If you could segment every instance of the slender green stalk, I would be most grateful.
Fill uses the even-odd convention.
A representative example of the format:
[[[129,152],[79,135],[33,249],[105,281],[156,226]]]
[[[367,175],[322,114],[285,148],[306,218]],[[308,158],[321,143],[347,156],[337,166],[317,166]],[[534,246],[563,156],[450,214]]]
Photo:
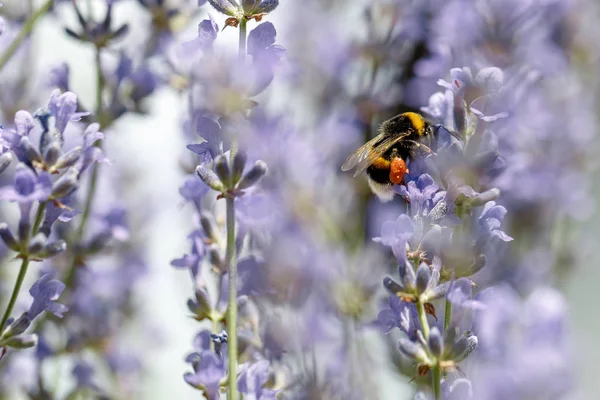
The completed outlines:
[[[29,259],[28,255],[23,255],[22,261],[16,282],[12,292],[10,300],[0,323],[0,333],[3,330],[5,325],[11,314],[15,304],[23,282],[25,278],[29,263]],[[41,202],[38,207],[35,218],[30,237],[35,236],[42,222],[47,202]],[[25,250],[28,246],[27,240],[26,243],[22,243]]]
[[[424,306],[424,304],[422,301],[418,300],[416,304],[417,311],[421,325],[423,334],[426,340],[429,338],[429,326]]]
[[[226,198],[226,216],[227,236],[226,259],[226,264],[229,277],[229,292],[227,322],[228,344],[229,378],[228,383],[228,400],[236,400],[238,396],[237,389],[237,354],[238,352],[237,345],[237,270],[235,232],[235,217],[234,198]]]
[[[226,263],[229,279],[229,292],[227,316],[228,352],[228,368],[229,372],[228,387],[228,400],[237,400],[238,396],[237,383],[237,364],[238,360],[237,327],[237,268],[236,253],[235,230],[235,198],[229,196],[226,200],[226,220],[227,232]],[[241,63],[245,63],[246,43],[246,30],[247,20],[242,16],[239,26],[239,59]],[[232,137],[230,149],[230,159],[232,162],[237,150],[237,140]]]
[[[38,231],[41,224],[43,220],[44,214],[46,208],[47,202],[41,202],[38,206],[34,223],[32,230],[32,236],[36,234]]]
[[[243,17],[240,19],[239,28],[239,59],[241,62],[245,61],[246,50],[247,32],[247,19]]]
[[[95,162],[92,166],[92,170],[87,194],[79,225],[73,238],[75,241],[80,240],[84,236],[85,230],[92,207],[98,182],[99,164]],[[95,59],[96,69],[96,118],[101,130],[107,123],[104,116],[103,97],[103,93],[105,85],[105,80],[102,71],[101,54],[102,48],[96,47]],[[74,278],[78,260],[76,256],[74,256],[64,282],[69,288]],[[100,148],[102,142],[96,142],[95,145]]]
[[[435,400],[440,400],[441,398],[441,369],[438,362],[438,364],[432,369],[433,388],[434,396]]]
[[[445,330],[449,327],[451,320],[452,308],[452,304],[446,299],[445,303],[444,322],[444,330]]]
[[[39,18],[45,14],[49,10],[53,3],[53,0],[47,0],[44,4],[27,19],[19,32],[4,52],[0,58],[0,69],[1,71],[15,53],[19,47],[28,35],[30,35],[33,29]]]
[[[22,261],[17,280],[13,289],[12,294],[4,314],[0,323],[0,333],[3,329],[12,311],[19,293],[26,274],[29,262],[29,259],[26,255],[22,260]]]

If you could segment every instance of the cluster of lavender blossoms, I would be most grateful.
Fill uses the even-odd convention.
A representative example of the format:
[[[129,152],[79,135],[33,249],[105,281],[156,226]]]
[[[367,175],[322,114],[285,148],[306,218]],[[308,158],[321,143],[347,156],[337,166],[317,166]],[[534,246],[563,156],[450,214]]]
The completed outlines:
[[[174,21],[178,16],[188,20],[196,11],[195,7],[171,6],[162,1],[139,1],[140,11],[148,16],[146,43],[132,51],[118,45],[128,41],[130,23],[114,23],[115,10],[125,1],[80,2],[44,1],[31,10],[5,3],[3,8],[12,18],[3,19],[0,41],[0,85],[1,89],[0,168],[2,172],[0,198],[4,204],[0,227],[4,268],[0,273],[0,300],[2,317],[0,324],[0,397],[12,398],[20,393],[33,398],[127,398],[139,394],[144,365],[141,359],[143,344],[132,341],[131,336],[143,324],[134,294],[135,286],[146,273],[145,247],[136,233],[141,227],[139,221],[147,211],[130,216],[128,197],[120,188],[127,184],[127,163],[114,162],[104,143],[113,133],[115,123],[127,114],[146,114],[145,100],[161,85],[170,83],[155,65],[169,62],[164,49],[174,43]],[[71,41],[93,51],[95,58],[85,61],[93,66],[93,94],[89,104],[74,94],[69,63],[63,62],[46,69],[38,78],[30,66],[36,50],[30,45],[32,32],[36,37],[38,21],[53,21]],[[60,375],[60,381],[51,380],[51,375]],[[66,23],[68,13],[77,17]],[[21,212],[17,219],[13,218],[14,210]],[[7,268],[19,261],[21,267]],[[156,340],[148,337],[146,345]],[[30,283],[29,295],[24,289]]]
[[[193,224],[186,253],[171,261],[171,266],[190,275],[192,291],[181,309],[197,323],[194,335],[177,331],[178,338],[191,341],[189,353],[169,355],[181,361],[181,369],[160,372],[198,398],[275,400],[334,399],[496,400],[572,398],[574,377],[565,298],[555,287],[584,253],[575,251],[576,225],[590,215],[590,142],[598,126],[594,112],[598,88],[585,87],[584,70],[599,59],[577,17],[585,0],[352,0],[90,0],[43,0],[0,7],[0,262],[0,398],[147,398],[147,368],[158,342],[152,333],[174,327],[145,315],[137,296],[150,262],[144,233],[156,211],[146,195],[137,193],[129,160],[144,149],[139,142],[120,160],[112,139],[128,116],[146,117],[151,111],[146,101],[165,91],[177,92],[184,104],[181,125],[187,150],[175,155],[185,176],[179,191]],[[407,162],[408,171],[390,202],[383,203],[371,192],[363,175],[355,179],[339,170],[346,156],[377,134],[381,122],[406,111],[421,113],[434,132]],[[52,21],[67,39],[90,52],[93,96],[85,96],[71,75],[72,63],[62,62],[37,72],[35,40],[39,21]],[[224,42],[237,35],[235,52]],[[118,10],[136,6],[136,17]]]
[[[271,23],[260,24],[250,33],[246,52],[245,23],[272,11],[247,11],[273,2],[210,2],[216,10],[228,16],[225,25],[239,28],[241,58],[234,60],[215,55],[216,24],[211,18],[200,23],[198,39],[185,45],[200,50],[202,59],[190,76],[190,116],[185,132],[197,132],[204,142],[187,145],[198,157],[197,177],[188,179],[180,192],[196,209],[199,228],[190,235],[193,250],[172,264],[190,269],[196,293],[188,304],[196,319],[213,321],[195,340],[196,351],[187,358],[194,369],[184,379],[213,399],[227,386],[230,397],[235,368],[239,391],[247,395],[246,374],[252,371],[254,396],[293,398],[380,398],[386,392],[377,388],[377,359],[371,334],[374,328],[386,334],[384,342],[392,347],[398,371],[418,384],[416,399],[475,399],[556,398],[569,394],[569,348],[565,328],[566,305],[560,293],[546,285],[566,260],[573,260],[562,225],[586,207],[585,164],[573,161],[586,155],[587,132],[595,127],[587,106],[579,101],[580,89],[566,57],[571,44],[556,37],[572,35],[569,6],[555,2],[510,6],[491,0],[480,8],[467,2],[372,2],[353,15],[339,3],[310,1],[285,6],[288,13],[312,17],[289,20],[291,36],[283,65]],[[353,182],[336,172],[345,156],[373,135],[378,124],[387,117],[408,110],[419,111],[436,126],[430,154],[424,152],[410,161],[404,184],[396,187],[396,201],[381,205],[361,181]],[[247,158],[264,160],[270,171],[255,188],[242,194],[236,184],[244,172],[238,151],[243,148]],[[252,86],[272,79],[273,65],[281,65],[274,86],[287,88],[289,104],[302,104],[307,110],[281,109],[270,96]],[[548,183],[577,178],[583,183],[558,201]],[[214,201],[215,191],[228,202],[224,224],[221,210]],[[267,168],[259,161],[247,174],[262,175]],[[573,88],[556,94],[556,78]],[[229,277],[236,263],[237,283],[232,287]],[[577,126],[571,135],[564,135],[565,123]],[[397,273],[387,275],[385,265],[397,265]],[[241,311],[231,322],[232,301]],[[266,53],[270,63],[254,68]],[[568,115],[559,107],[575,102]],[[358,186],[359,198],[351,196],[353,183]],[[563,236],[547,235],[558,226]],[[367,36],[347,31],[352,25]],[[255,44],[258,34],[266,43]],[[530,366],[545,363],[543,369]]]

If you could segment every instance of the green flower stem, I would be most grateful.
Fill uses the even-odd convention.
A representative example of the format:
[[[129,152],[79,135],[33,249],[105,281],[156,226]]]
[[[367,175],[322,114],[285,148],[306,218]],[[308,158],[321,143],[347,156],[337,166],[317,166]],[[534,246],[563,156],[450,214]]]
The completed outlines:
[[[245,60],[246,49],[247,33],[247,20],[245,17],[241,17],[243,18],[240,18],[239,29],[239,60],[242,62],[246,61]]]
[[[417,311],[421,325],[423,334],[426,340],[429,338],[429,327],[423,301],[417,300],[416,305]]]
[[[22,260],[22,261],[16,282],[12,292],[11,297],[8,304],[4,314],[0,323],[0,332],[2,332],[5,326],[5,325],[11,314],[26,274],[29,263],[29,258],[25,255]]]
[[[73,238],[76,242],[84,237],[85,230],[91,211],[98,181],[99,165],[97,162],[92,165],[92,170],[87,194],[79,225]],[[96,47],[95,59],[96,69],[96,108],[95,112],[97,121],[102,130],[107,124],[105,117],[103,102],[103,93],[105,85],[105,80],[102,72],[101,53],[103,48]],[[65,284],[69,287],[72,285],[78,262],[77,257],[75,254],[65,279]],[[101,148],[102,142],[98,141],[94,145]]]
[[[228,350],[229,373],[228,386],[228,400],[235,400],[238,398],[237,385],[237,355],[238,351],[237,338],[237,272],[236,252],[235,231],[235,213],[234,204],[235,198],[226,198],[226,218],[227,234],[226,263],[229,279],[229,294],[227,316]]]
[[[32,236],[34,236],[38,231],[40,226],[43,221],[43,219],[45,212],[47,202],[41,202],[38,206],[32,230]]]
[[[12,57],[27,36],[31,34],[35,25],[40,17],[44,15],[51,7],[53,3],[53,0],[47,0],[44,4],[27,19],[19,32],[4,52],[0,58],[0,69],[1,71],[4,67]]]
[[[438,364],[432,369],[433,388],[434,396],[435,400],[440,400],[441,398],[441,370],[438,362]]]
[[[443,326],[445,331],[449,326],[451,321],[452,308],[452,304],[446,299],[445,304],[444,321],[444,325]]]
[[[12,312],[22,285],[25,278],[29,263],[29,258],[27,254],[22,256],[22,261],[16,282],[12,292],[10,300],[0,323],[0,333],[2,332],[9,317]],[[46,202],[41,202],[38,207],[35,218],[30,237],[35,236],[43,219],[46,206]],[[26,250],[28,246],[28,241],[27,239],[22,248]]]
[[[428,323],[427,316],[425,310],[424,304],[422,301],[418,300],[416,304],[417,311],[422,328],[423,335],[426,341],[429,339],[430,328]],[[432,369],[432,383],[434,394],[434,398],[437,400],[441,399],[441,370],[438,362]],[[446,311],[445,313],[445,319],[446,317]],[[445,309],[448,310],[448,308]]]

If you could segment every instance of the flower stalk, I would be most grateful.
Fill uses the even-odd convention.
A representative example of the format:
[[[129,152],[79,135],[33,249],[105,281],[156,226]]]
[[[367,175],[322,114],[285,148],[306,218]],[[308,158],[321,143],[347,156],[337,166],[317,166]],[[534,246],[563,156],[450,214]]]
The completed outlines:
[[[44,4],[27,19],[23,25],[20,31],[7,48],[0,58],[0,70],[2,70],[15,53],[27,36],[31,34],[35,25],[41,16],[43,16],[51,7],[53,3],[53,0],[47,0]]]
[[[235,210],[234,205],[235,198],[231,197],[226,199],[226,220],[227,236],[226,259],[226,265],[229,277],[229,292],[227,316],[228,352],[229,371],[228,388],[228,399],[233,400],[237,399],[237,328],[237,273],[236,254],[235,231]]]
[[[22,261],[16,281],[7,307],[0,323],[0,333],[5,328],[6,323],[10,317],[26,275],[30,259],[29,258],[29,254],[22,254]],[[36,213],[35,220],[30,237],[34,237],[36,235],[43,218],[46,206],[46,202],[41,202],[38,207]],[[23,250],[28,248],[28,240],[22,246]]]

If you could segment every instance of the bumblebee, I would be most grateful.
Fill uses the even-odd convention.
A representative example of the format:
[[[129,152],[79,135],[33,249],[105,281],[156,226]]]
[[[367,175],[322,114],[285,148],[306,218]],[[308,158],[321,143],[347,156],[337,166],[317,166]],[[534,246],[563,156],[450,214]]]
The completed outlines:
[[[382,201],[387,202],[394,198],[393,185],[403,183],[404,175],[409,172],[405,163],[416,156],[417,150],[432,152],[428,146],[433,136],[433,127],[421,115],[413,112],[405,112],[385,121],[380,125],[377,135],[359,148],[354,153],[350,155],[341,167],[342,171],[348,171],[355,168],[354,178],[366,170],[370,188]]]

